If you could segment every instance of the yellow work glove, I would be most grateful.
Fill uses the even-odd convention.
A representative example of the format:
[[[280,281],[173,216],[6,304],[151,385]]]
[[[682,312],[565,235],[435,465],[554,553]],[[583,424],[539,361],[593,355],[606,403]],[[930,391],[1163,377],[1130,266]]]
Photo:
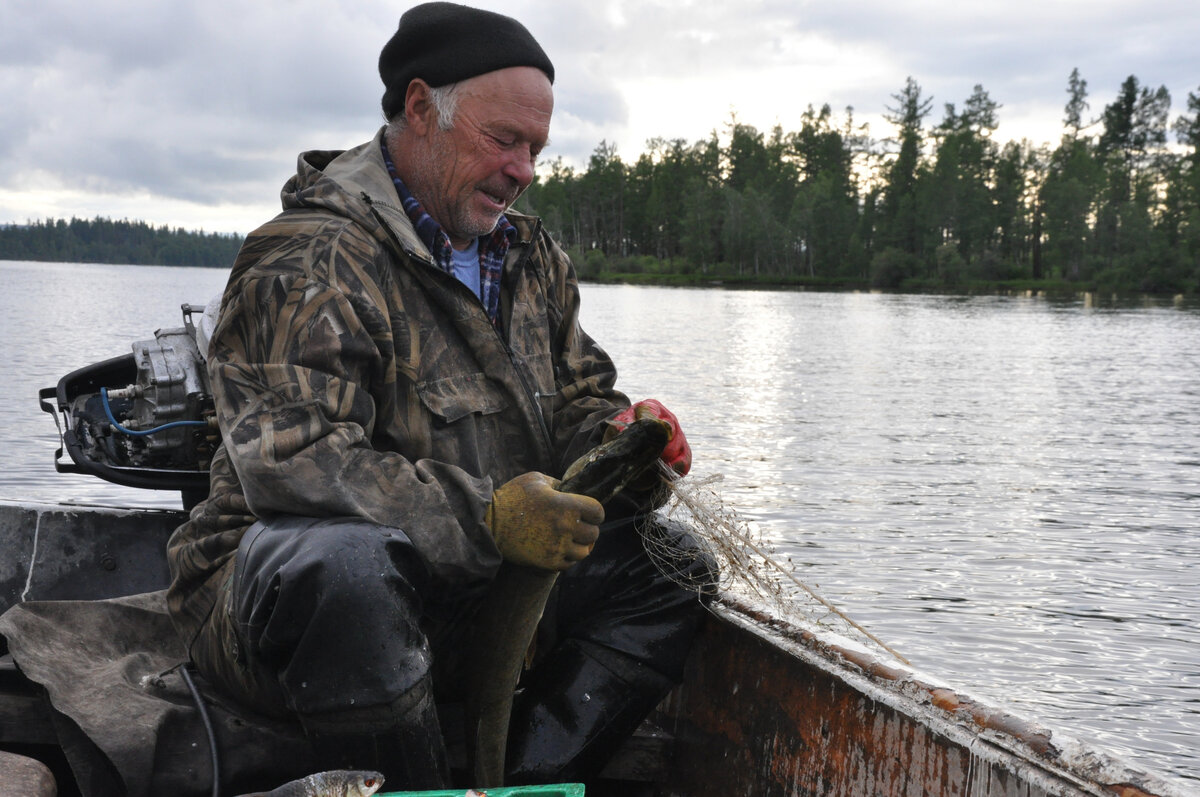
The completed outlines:
[[[556,491],[558,481],[540,472],[528,472],[507,482],[495,490],[485,518],[498,548],[505,560],[516,564],[556,571],[563,570],[588,556],[599,534],[599,524],[603,521],[604,511],[601,503],[589,497]]]

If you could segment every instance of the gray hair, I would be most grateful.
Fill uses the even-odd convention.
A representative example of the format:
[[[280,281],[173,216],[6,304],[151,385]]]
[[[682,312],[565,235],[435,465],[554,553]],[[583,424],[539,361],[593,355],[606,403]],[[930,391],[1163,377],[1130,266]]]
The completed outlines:
[[[446,131],[453,128],[459,100],[459,89],[462,81],[429,89],[430,101],[437,115],[437,121],[439,129]],[[406,128],[408,122],[402,109],[388,121],[389,127],[395,132],[400,132]]]

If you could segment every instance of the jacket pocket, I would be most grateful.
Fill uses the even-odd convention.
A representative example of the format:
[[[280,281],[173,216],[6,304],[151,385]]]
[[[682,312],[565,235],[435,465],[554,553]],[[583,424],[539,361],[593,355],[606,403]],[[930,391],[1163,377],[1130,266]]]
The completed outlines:
[[[508,405],[505,397],[497,392],[483,373],[476,372],[417,382],[416,389],[421,401],[430,412],[446,423],[452,423],[473,414],[487,415],[499,412]]]

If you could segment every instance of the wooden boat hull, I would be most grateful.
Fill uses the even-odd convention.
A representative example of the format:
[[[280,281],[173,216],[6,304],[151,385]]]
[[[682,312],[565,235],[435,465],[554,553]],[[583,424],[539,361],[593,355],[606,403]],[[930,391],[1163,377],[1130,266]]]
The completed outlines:
[[[774,618],[727,597],[714,609],[690,658],[684,683],[665,700],[647,727],[611,765],[608,776],[640,782],[640,793],[665,797],[807,795],[862,797],[870,795],[1009,797],[1100,795],[1127,797],[1180,797],[1185,792],[1171,783],[925,678],[915,671],[883,659],[824,630]],[[97,599],[160,589],[166,586],[165,541],[184,516],[182,512],[0,503],[0,611],[23,600]],[[46,741],[52,730],[23,721],[21,695],[5,695],[0,677],[0,747],[23,741]]]

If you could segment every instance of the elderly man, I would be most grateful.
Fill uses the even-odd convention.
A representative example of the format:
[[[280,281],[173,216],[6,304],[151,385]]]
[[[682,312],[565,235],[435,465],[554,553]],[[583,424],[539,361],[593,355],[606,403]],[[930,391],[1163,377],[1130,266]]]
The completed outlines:
[[[554,490],[563,469],[631,414],[609,358],[578,325],[579,291],[571,263],[536,220],[508,210],[533,179],[536,158],[548,139],[554,66],[527,30],[512,18],[449,3],[427,3],[407,11],[379,60],[386,125],[372,141],[346,152],[306,152],[282,193],[284,212],[249,236],[234,266],[210,349],[210,371],[223,441],[211,465],[211,493],[170,540],[169,609],[196,665],[211,683],[247,709],[300,722],[318,750],[311,768],[381,768],[393,788],[441,786],[448,777],[436,705],[460,702],[463,663],[490,652],[470,648],[469,619],[502,561],[564,572],[540,632],[536,663],[523,679],[509,741],[509,779],[519,782],[591,776],[677,679],[702,606],[695,596],[657,573],[634,527],[662,490],[629,489],[607,504]],[[674,416],[653,400],[640,409],[671,422],[674,434],[663,459],[685,473],[691,456]],[[674,539],[703,580],[707,566],[678,534]]]

